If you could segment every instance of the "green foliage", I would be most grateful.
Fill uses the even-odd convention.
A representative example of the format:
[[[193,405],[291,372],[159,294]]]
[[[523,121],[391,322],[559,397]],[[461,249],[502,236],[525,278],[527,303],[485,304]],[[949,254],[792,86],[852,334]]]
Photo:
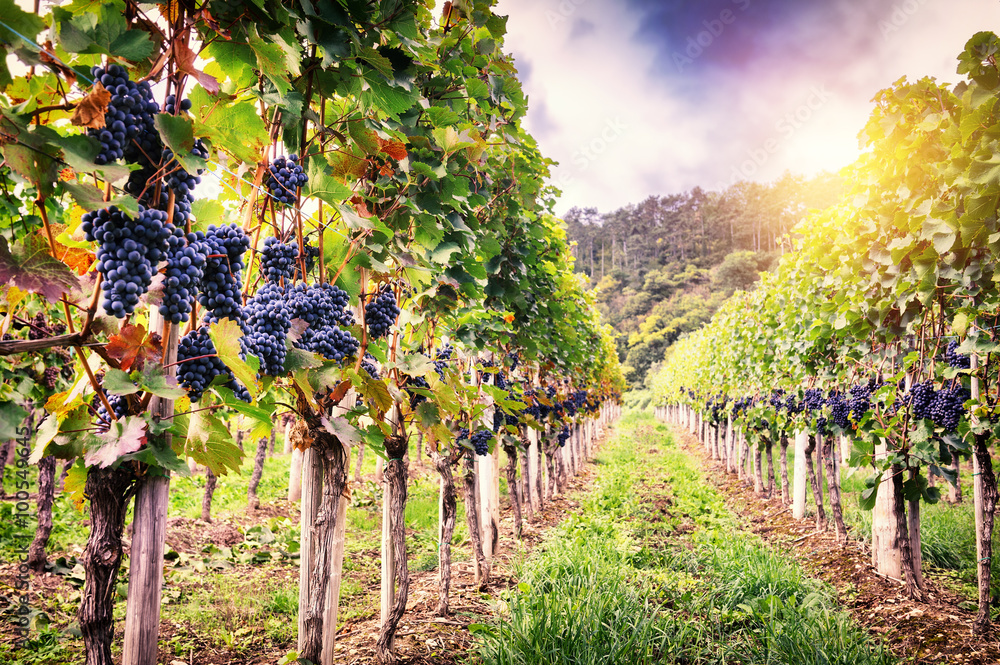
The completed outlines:
[[[757,272],[771,270],[774,257],[788,239],[782,239],[810,208],[827,207],[840,192],[840,178],[826,174],[809,181],[787,175],[771,186],[740,182],[721,192],[705,192],[699,189],[683,194],[652,198],[603,215],[595,209],[573,209],[566,215],[567,231],[576,260],[575,269],[590,277],[601,313],[616,329],[619,355],[625,366],[626,377],[632,385],[642,385],[651,367],[663,360],[665,352],[683,333],[692,332],[708,321],[725,297],[737,289],[749,289],[757,279]]]
[[[876,466],[875,471],[887,475],[892,465],[945,469],[954,454],[967,455],[978,438],[984,442],[997,435],[997,334],[1000,317],[1000,291],[996,286],[997,203],[1000,192],[1000,171],[993,156],[1000,94],[995,35],[978,33],[959,57],[959,71],[970,77],[953,88],[926,77],[913,83],[902,79],[876,95],[873,112],[861,135],[867,150],[846,172],[847,190],[841,201],[799,223],[791,249],[754,292],[736,292],[703,329],[679,342],[653,382],[661,400],[694,403],[699,410],[708,396],[761,397],[778,388],[799,395],[804,387],[842,390],[872,380],[885,381],[873,396],[873,408],[836,432],[858,440],[852,466]],[[947,428],[911,412],[906,385],[930,381],[934,388],[974,388],[973,375],[983,389],[977,400],[966,403],[959,426]],[[756,425],[767,421],[787,431],[798,428],[817,429],[813,415],[785,417],[761,400],[737,422],[756,439]],[[943,357],[949,341],[961,342],[958,353],[978,355],[977,370],[949,367]],[[908,480],[906,495],[935,502],[937,493]],[[874,445],[885,442],[891,452],[885,459],[873,460]],[[873,488],[863,492],[869,504],[876,497]]]

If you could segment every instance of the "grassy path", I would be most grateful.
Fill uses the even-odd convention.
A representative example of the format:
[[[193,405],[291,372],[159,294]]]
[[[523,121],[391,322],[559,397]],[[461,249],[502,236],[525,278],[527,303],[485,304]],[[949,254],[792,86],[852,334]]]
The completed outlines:
[[[580,509],[549,533],[545,542],[516,568],[518,584],[503,596],[493,624],[471,627],[478,633],[477,654],[488,665],[632,663],[811,663],[864,665],[894,661],[835,605],[833,588],[806,576],[795,562],[769,548],[758,537],[741,531],[719,493],[704,482],[696,462],[649,415],[632,413],[619,423],[617,436],[600,452],[592,487],[580,500]]]

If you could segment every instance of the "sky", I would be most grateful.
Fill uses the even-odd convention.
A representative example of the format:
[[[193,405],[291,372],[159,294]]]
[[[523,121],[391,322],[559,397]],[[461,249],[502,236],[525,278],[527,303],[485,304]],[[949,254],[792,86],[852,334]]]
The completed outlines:
[[[498,0],[496,13],[509,15],[506,50],[512,53],[530,103],[525,128],[537,139],[543,154],[559,162],[551,181],[564,192],[555,212],[562,214],[572,206],[595,207],[604,212],[654,196],[700,187],[718,191],[739,180],[773,181],[787,171],[808,176],[845,167],[861,153],[857,136],[871,112],[873,96],[905,75],[911,82],[927,75],[951,84],[958,83],[957,57],[972,34],[985,29],[1000,33],[1000,2],[986,0]]]

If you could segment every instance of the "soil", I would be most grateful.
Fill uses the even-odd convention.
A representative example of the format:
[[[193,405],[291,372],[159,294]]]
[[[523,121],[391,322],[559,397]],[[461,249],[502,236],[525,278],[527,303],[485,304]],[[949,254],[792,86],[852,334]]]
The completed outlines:
[[[902,583],[877,574],[872,566],[870,549],[849,537],[845,543],[838,543],[832,530],[817,532],[814,518],[794,519],[790,507],[782,504],[779,487],[776,498],[769,499],[754,492],[753,485],[725,472],[725,464],[709,457],[701,443],[687,431],[674,427],[673,432],[690,454],[701,460],[706,480],[724,494],[728,509],[744,519],[747,529],[783,551],[793,555],[810,575],[831,584],[837,591],[839,603],[853,616],[856,623],[885,640],[893,654],[906,663],[927,664],[995,665],[1000,662],[1000,642],[996,636],[974,636],[970,630],[976,614],[960,607],[968,601],[925,575],[926,592],[923,603],[906,597]]]
[[[858,624],[884,640],[901,661],[920,664],[990,665],[1000,662],[1000,640],[970,634],[974,613],[960,606],[968,601],[926,576],[927,593],[923,603],[906,598],[901,583],[876,575],[870,561],[871,554],[862,543],[852,540],[838,544],[832,532],[817,532],[812,518],[796,520],[778,498],[770,499],[755,494],[752,486],[725,472],[723,464],[706,456],[703,446],[687,432],[675,427],[673,432],[690,454],[701,461],[706,480],[722,493],[731,512],[743,518],[748,530],[796,558],[809,574],[834,586],[840,602]],[[594,467],[588,463],[569,483],[569,492],[550,501],[531,521],[525,520],[522,542],[513,540],[513,520],[508,500],[501,505],[500,543],[494,560],[490,588],[484,591],[475,587],[471,563],[466,559],[454,560],[450,617],[438,617],[435,613],[437,590],[436,571],[412,572],[408,607],[397,633],[396,652],[404,664],[449,665],[464,662],[474,642],[468,626],[486,621],[493,615],[500,593],[514,584],[513,565],[541,542],[546,532],[580,506],[572,497],[589,486]],[[175,517],[168,522],[167,544],[177,552],[196,553],[210,543],[222,548],[243,542],[241,531],[279,516],[297,520],[294,507],[278,502],[238,517],[210,522]],[[378,625],[377,610],[343,624],[337,639],[337,662],[349,665],[373,664]],[[207,636],[202,647],[180,660],[163,647],[158,662],[174,665],[274,665],[289,649],[263,648],[245,656],[212,646]],[[31,604],[38,608],[40,599],[73,596],[73,590],[66,578],[49,573],[32,578]],[[252,579],[261,575],[295,578],[298,569],[290,566],[263,571],[252,566],[235,566],[230,572],[237,579]],[[15,580],[15,567],[8,562],[0,565],[0,590],[6,596]],[[380,590],[377,580],[357,578],[367,596],[377,599]],[[161,626],[160,644],[167,643],[176,628],[166,619]],[[667,516],[673,504],[668,497],[658,500],[653,509]],[[0,643],[14,639],[8,624],[0,628]],[[692,530],[693,523],[683,520],[674,535]],[[432,473],[429,468],[410,464],[411,474]],[[123,625],[118,621],[116,642],[120,643]],[[377,550],[363,554],[377,559]]]
[[[594,467],[588,463],[568,483],[568,492],[546,503],[531,521],[524,519],[522,541],[513,539],[513,518],[509,499],[501,498],[500,542],[493,561],[490,588],[483,591],[475,586],[472,564],[461,548],[453,547],[451,616],[436,617],[437,571],[411,571],[407,608],[396,635],[395,651],[402,663],[447,665],[465,662],[474,640],[468,626],[490,620],[502,591],[514,585],[513,566],[543,540],[545,533],[580,506],[572,497],[589,486]],[[262,504],[259,509],[208,523],[195,519],[178,517],[167,520],[166,548],[182,554],[199,554],[208,544],[226,548],[244,542],[243,532],[254,526],[267,524],[271,519],[286,517],[298,522],[298,509],[286,502]],[[178,658],[167,645],[182,627],[170,621],[168,608],[160,625],[158,663],[173,665],[274,665],[296,645],[262,647],[240,654],[217,646],[208,635],[190,653]],[[336,646],[337,662],[350,665],[375,663],[374,648],[379,626],[378,599],[380,591],[378,580],[361,574],[344,573],[347,578],[362,586],[365,602],[375,610],[345,623],[339,630]],[[63,604],[63,599],[78,599],[78,593],[64,576],[48,573],[32,576],[29,604],[45,611],[47,603]],[[271,581],[277,576],[291,580],[298,577],[298,566],[260,567],[239,564],[224,572],[238,584]],[[0,561],[0,611],[6,606],[5,597],[13,597],[17,565]],[[436,475],[431,466],[410,463],[410,476]],[[15,641],[11,624],[0,623],[0,644]],[[196,578],[171,585],[191,589],[203,584]],[[121,645],[124,624],[116,621],[115,645]],[[380,552],[373,550],[360,553],[369,560],[377,560]],[[232,624],[240,625],[240,608],[233,607]],[[127,554],[131,540],[126,532],[124,541]],[[49,553],[50,562],[66,553]]]

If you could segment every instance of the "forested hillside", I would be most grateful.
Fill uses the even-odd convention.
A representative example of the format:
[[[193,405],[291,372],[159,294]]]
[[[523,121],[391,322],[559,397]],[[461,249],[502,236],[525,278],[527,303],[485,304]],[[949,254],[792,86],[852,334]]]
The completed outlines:
[[[758,271],[769,270],[784,249],[782,239],[809,210],[825,208],[834,203],[842,190],[839,176],[824,173],[810,180],[788,174],[770,185],[742,181],[721,192],[708,192],[698,188],[682,193],[651,197],[604,214],[593,208],[572,208],[565,216],[569,239],[574,242],[575,269],[589,278],[604,318],[615,327],[617,347],[631,385],[640,386],[651,366],[662,359],[665,351],[682,333],[695,330],[707,321],[724,299],[738,289],[749,289],[758,278]]]

